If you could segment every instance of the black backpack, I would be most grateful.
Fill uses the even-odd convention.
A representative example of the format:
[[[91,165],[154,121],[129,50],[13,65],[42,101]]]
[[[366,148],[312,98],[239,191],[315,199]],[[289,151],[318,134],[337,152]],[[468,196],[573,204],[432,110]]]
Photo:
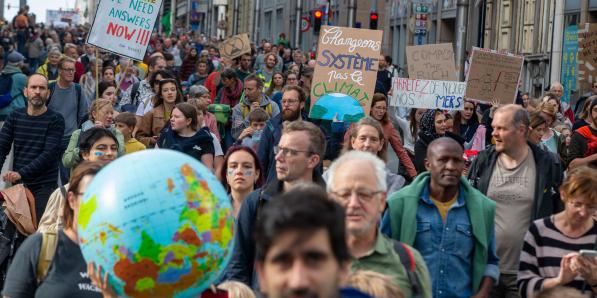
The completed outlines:
[[[412,297],[422,297],[423,293],[420,281],[415,273],[416,265],[412,251],[403,243],[392,239],[394,246],[394,250],[398,255],[403,266],[406,272],[410,285],[411,285]]]
[[[0,77],[0,109],[3,108],[7,107],[11,103],[13,98],[11,94],[12,85],[13,81],[12,78],[12,74],[1,74]]]

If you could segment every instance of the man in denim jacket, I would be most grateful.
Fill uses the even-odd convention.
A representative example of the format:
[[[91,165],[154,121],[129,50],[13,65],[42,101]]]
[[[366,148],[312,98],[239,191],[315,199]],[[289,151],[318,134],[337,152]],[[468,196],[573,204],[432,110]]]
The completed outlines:
[[[408,186],[391,196],[388,201],[388,208],[382,220],[382,232],[394,239],[412,246],[420,252],[428,267],[431,278],[434,297],[488,297],[494,283],[498,281],[499,275],[498,258],[496,254],[494,223],[495,203],[473,188],[462,175],[464,166],[463,149],[455,140],[443,137],[433,141],[428,147],[425,165],[428,171],[421,174]]]

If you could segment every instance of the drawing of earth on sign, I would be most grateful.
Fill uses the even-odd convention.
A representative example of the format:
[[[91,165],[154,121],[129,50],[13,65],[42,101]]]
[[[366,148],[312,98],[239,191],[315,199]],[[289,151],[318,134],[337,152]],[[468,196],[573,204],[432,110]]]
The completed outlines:
[[[247,45],[245,43],[240,37],[236,36],[229,39],[222,45],[221,50],[223,55],[227,57],[234,57],[234,58],[239,56],[246,52]]]
[[[332,120],[336,114],[338,120],[346,122],[356,122],[365,116],[363,108],[357,100],[350,96],[340,93],[329,93],[319,98],[311,109],[311,118]]]

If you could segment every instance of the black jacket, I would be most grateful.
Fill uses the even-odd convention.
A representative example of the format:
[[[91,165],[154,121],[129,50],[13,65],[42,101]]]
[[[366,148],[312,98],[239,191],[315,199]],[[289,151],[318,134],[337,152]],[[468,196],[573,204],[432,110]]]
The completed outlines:
[[[254,269],[255,255],[255,243],[253,235],[256,221],[258,220],[260,211],[265,204],[272,198],[283,193],[283,182],[275,179],[262,188],[253,191],[242,203],[236,222],[236,229],[234,237],[234,247],[229,265],[226,270],[225,277],[226,280],[234,280],[242,282],[254,289],[258,289],[258,284]],[[313,174],[313,181],[325,188],[325,182],[320,174]]]
[[[535,160],[537,177],[535,190],[533,211],[531,215],[531,220],[539,219],[553,214],[563,210],[563,205],[559,196],[559,188],[563,179],[563,171],[561,161],[548,152],[535,145],[528,143]],[[478,153],[478,157],[471,164],[468,176],[470,183],[482,193],[486,195],[488,190],[489,184],[499,153],[495,150],[495,146],[492,146]]]

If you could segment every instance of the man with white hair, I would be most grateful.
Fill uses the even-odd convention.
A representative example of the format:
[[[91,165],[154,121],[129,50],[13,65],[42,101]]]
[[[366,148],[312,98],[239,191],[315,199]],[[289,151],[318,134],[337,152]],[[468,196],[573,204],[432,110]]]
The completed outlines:
[[[570,124],[575,122],[574,115],[572,111],[570,103],[562,101],[562,98],[564,94],[564,89],[563,85],[559,82],[553,82],[550,87],[550,88],[549,92],[553,93],[557,98],[560,103],[561,107],[561,111],[560,111],[564,116],[570,120]]]
[[[357,151],[349,151],[337,159],[330,167],[327,188],[331,198],[345,208],[346,212],[347,243],[351,254],[351,271],[362,270],[369,270],[388,275],[398,284],[406,297],[432,297],[429,273],[423,259],[418,251],[407,245],[391,239],[380,232],[378,228],[378,223],[386,204],[386,194],[387,188],[385,163],[369,152]]]

